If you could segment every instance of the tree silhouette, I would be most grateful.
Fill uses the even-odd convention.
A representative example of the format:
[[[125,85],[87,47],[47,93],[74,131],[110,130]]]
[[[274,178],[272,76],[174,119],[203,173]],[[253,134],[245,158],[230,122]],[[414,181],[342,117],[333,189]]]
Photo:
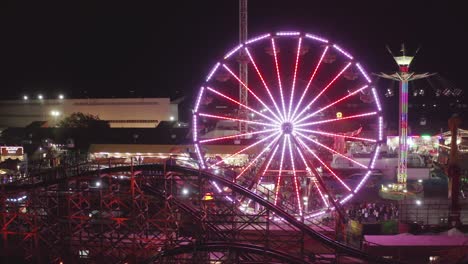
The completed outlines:
[[[91,114],[85,114],[80,112],[76,112],[74,113],[73,113],[69,116],[63,119],[58,123],[58,127],[65,128],[108,128],[110,127],[108,122],[104,120],[101,120],[97,115],[95,116]]]

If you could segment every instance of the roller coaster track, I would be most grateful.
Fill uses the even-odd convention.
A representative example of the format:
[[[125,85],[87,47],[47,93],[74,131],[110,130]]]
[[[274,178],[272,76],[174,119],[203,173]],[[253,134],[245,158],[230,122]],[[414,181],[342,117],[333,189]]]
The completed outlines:
[[[173,174],[182,177],[189,175],[199,181],[203,179],[210,182],[215,182],[221,186],[226,187],[235,193],[249,199],[263,207],[268,213],[280,218],[286,224],[294,228],[298,232],[327,248],[336,256],[345,256],[355,260],[347,263],[396,263],[379,257],[370,255],[341,243],[317,231],[310,226],[271,203],[249,190],[235,183],[230,180],[206,171],[174,165],[166,164],[151,164],[128,166],[120,166],[101,169],[78,169],[74,170],[66,169],[57,169],[35,175],[33,180],[9,184],[1,186],[3,194],[23,192],[29,192],[52,185],[59,185],[71,181],[90,181],[98,179],[106,175],[125,174],[131,173],[137,175],[144,173],[158,175],[167,178],[167,175]],[[288,263],[302,263],[315,262],[314,258],[307,260],[296,258],[293,253],[250,243],[242,243],[227,239],[223,236],[224,226],[215,221],[207,221],[203,219],[206,218],[201,209],[188,204],[177,197],[168,194],[168,190],[161,190],[160,186],[154,186],[151,181],[153,177],[149,177],[149,181],[140,184],[139,188],[145,193],[155,196],[164,197],[174,206],[184,211],[199,222],[203,222],[205,227],[213,233],[215,241],[192,242],[187,244],[180,244],[170,247],[150,256],[148,262],[155,261],[162,257],[172,256],[192,252],[196,249],[202,251],[224,250],[243,251],[255,254],[261,252],[269,257]],[[3,218],[4,223],[9,219]],[[83,168],[89,166],[84,163]]]

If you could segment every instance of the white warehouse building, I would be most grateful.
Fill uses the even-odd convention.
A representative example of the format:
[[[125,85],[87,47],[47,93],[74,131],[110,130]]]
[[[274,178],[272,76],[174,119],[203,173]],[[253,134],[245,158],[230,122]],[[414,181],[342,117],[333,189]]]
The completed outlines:
[[[116,98],[96,99],[91,98],[87,99],[46,99],[10,100],[0,101],[0,130],[10,127],[24,127],[36,121],[47,121],[48,124],[54,125],[62,119],[76,112],[97,116],[102,120],[108,121],[111,128],[154,128],[162,121],[178,121],[178,105],[180,100],[172,101],[168,98]]]

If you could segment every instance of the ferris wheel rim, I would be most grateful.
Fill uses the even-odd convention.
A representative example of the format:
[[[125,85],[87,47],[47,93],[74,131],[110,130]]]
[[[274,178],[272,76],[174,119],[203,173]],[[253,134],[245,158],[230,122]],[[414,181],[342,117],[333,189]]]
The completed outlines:
[[[352,190],[348,187],[350,193],[343,198],[337,200],[338,204],[343,204],[352,198],[362,187],[372,173],[382,142],[382,128],[383,124],[382,109],[376,89],[364,68],[354,57],[340,46],[318,35],[296,31],[281,31],[259,35],[237,45],[226,53],[223,58],[216,63],[206,76],[205,81],[198,94],[194,109],[193,120],[193,138],[195,150],[200,162],[200,168],[212,170],[213,166],[207,166],[202,156],[200,148],[205,143],[223,139],[200,139],[198,134],[197,123],[200,116],[232,120],[266,126],[271,130],[260,131],[252,133],[243,133],[224,137],[224,139],[233,138],[250,134],[259,134],[272,132],[287,122],[299,122],[307,120],[319,113],[320,109],[311,114],[304,116],[305,109],[310,108],[315,102],[349,67],[354,66],[366,81],[366,85],[358,88],[351,92],[348,97],[355,95],[365,89],[369,90],[372,95],[375,106],[375,111],[363,113],[353,116],[345,117],[348,119],[366,116],[376,116],[379,124],[379,130],[375,139],[371,139],[359,137],[349,137],[354,139],[365,140],[375,143],[376,146],[368,165],[357,164],[367,170],[358,185]],[[213,92],[225,98],[226,96],[209,85],[209,83],[217,71],[223,68],[244,87],[264,106],[271,115],[267,115],[252,109],[259,116],[267,117],[271,123],[265,123],[213,115],[199,111],[201,100],[205,93]],[[298,104],[294,108],[292,103],[296,82],[296,76],[302,39],[308,39],[325,45],[321,54],[320,59],[308,83],[301,96]],[[335,77],[303,110],[299,111],[299,107],[304,99],[305,95],[325,56],[332,49],[346,57],[349,61]],[[288,106],[286,106],[281,80],[276,48],[275,38],[298,38],[298,47],[296,55],[296,62],[294,72],[294,80]],[[242,49],[245,51],[267,92],[274,106],[273,110],[268,108],[264,102],[249,89],[248,85],[243,83],[227,64],[228,59]],[[281,100],[278,104],[274,99],[249,49],[253,45],[269,39],[271,40],[273,51]],[[291,148],[291,138],[283,134],[278,135],[272,134],[268,137],[275,137],[269,144],[273,156],[280,147],[285,152],[286,144]],[[311,140],[302,133],[306,132],[326,135],[327,132],[311,130],[303,127],[325,122],[336,122],[337,120],[332,119],[307,123],[297,126],[295,134],[300,139],[296,142]],[[310,214],[319,215],[327,209]],[[334,105],[330,104],[322,108],[322,111]],[[248,109],[248,107],[237,101],[238,105]],[[283,139],[283,146],[279,147],[281,139]],[[280,181],[281,169],[277,179]],[[297,152],[302,156],[303,155],[298,148]],[[297,196],[298,205],[301,199]],[[289,159],[293,160],[293,155],[291,154]],[[291,153],[295,150],[288,150]],[[295,162],[291,162],[293,167]],[[232,98],[227,100],[234,101]],[[301,143],[297,145],[306,145]],[[259,158],[260,154],[255,158]],[[243,171],[239,177],[245,172]]]

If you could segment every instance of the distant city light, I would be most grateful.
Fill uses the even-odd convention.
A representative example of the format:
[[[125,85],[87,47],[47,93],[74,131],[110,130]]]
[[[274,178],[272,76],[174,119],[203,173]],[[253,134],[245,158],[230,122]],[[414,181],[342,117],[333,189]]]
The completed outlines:
[[[23,98],[23,100],[28,100],[29,99],[27,95],[24,95]]]
[[[96,187],[100,187],[101,186],[101,182],[99,181],[96,182]]]
[[[170,120],[173,121],[174,121],[175,117],[174,119],[174,116],[170,116]]]
[[[422,203],[421,200],[416,200],[416,204],[419,205],[423,204]]]
[[[183,188],[182,190],[182,194],[185,195],[186,195],[190,192],[189,191],[187,188]]]
[[[424,181],[421,179],[419,179],[418,182],[421,183]]]
[[[61,100],[64,99],[64,95],[62,94],[61,94],[57,97]]]
[[[50,114],[55,117],[59,116],[60,114],[60,112],[58,111],[52,110]]]
[[[43,95],[41,94],[39,94],[37,98],[40,100],[44,99],[43,98]]]

